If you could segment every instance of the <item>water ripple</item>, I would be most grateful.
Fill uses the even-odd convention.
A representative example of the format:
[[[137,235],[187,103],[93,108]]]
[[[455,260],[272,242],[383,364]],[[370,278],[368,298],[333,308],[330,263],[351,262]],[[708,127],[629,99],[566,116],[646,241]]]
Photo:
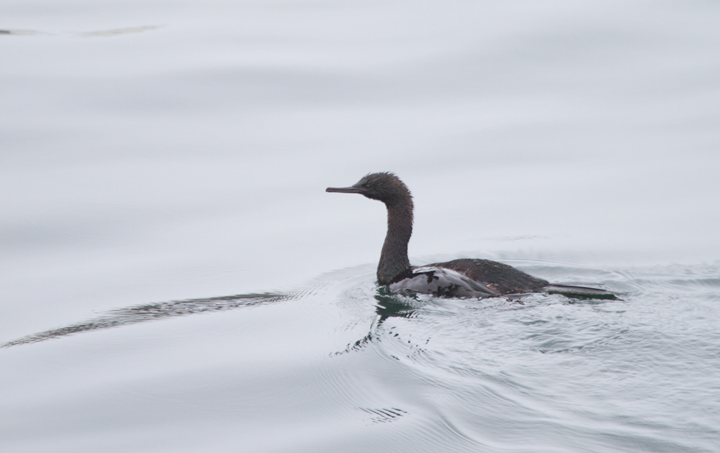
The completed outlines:
[[[30,335],[5,343],[1,347],[7,347],[39,342],[62,337],[78,333],[111,328],[174,317],[204,313],[231,310],[243,307],[255,306],[292,299],[297,296],[286,294],[260,293],[207,298],[172,301],[138,305],[111,311],[96,318],[67,326]]]

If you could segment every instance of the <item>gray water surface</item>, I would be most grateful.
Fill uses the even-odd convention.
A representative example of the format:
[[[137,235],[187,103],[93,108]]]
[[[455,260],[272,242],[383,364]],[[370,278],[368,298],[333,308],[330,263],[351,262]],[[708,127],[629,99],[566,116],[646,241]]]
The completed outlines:
[[[713,2],[527,1],[490,2],[314,1],[98,2],[5,0],[0,23],[0,344],[0,450],[12,452],[307,452],[541,452],[720,452],[720,240],[720,132],[720,7]],[[604,287],[622,294],[618,301],[577,301],[554,295],[531,295],[520,301],[386,298],[375,285],[374,271],[386,227],[383,205],[360,197],[324,193],[324,187],[350,185],[370,171],[395,171],[413,191],[417,214],[409,254],[414,265],[465,257],[496,259],[551,281]]]

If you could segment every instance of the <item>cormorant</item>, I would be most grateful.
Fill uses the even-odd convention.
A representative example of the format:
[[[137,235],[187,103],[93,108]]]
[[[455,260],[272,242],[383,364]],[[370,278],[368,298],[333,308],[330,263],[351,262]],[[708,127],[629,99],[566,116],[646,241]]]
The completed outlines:
[[[551,284],[547,281],[530,275],[505,264],[483,259],[460,259],[417,267],[410,266],[407,249],[412,232],[413,218],[413,203],[411,193],[405,184],[394,174],[387,172],[369,174],[352,186],[343,188],[327,188],[325,192],[354,193],[361,194],[368,198],[381,201],[386,204],[388,215],[388,227],[377,270],[377,278],[380,285],[388,286],[391,292],[407,292],[429,294],[446,297],[470,297],[479,298],[542,292],[563,294],[571,297],[615,299],[614,294],[600,289]]]

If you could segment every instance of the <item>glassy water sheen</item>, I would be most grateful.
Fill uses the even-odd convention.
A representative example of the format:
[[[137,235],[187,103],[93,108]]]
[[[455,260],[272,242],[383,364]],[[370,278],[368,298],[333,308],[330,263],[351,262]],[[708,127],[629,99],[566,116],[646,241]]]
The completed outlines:
[[[263,294],[141,305],[106,313],[87,322],[17,340],[4,351],[7,375],[24,373],[22,387],[34,387],[32,400],[7,392],[12,416],[4,420],[2,437],[11,450],[37,447],[65,450],[94,448],[155,450],[156,445],[172,450],[333,451],[713,451],[718,434],[718,380],[720,328],[718,266],[662,266],[613,270],[588,269],[558,264],[513,262],[536,275],[573,282],[591,279],[623,294],[622,301],[571,300],[562,296],[532,295],[515,302],[502,298],[471,300],[383,295],[372,283],[372,268],[365,267],[330,273],[299,291],[286,294]],[[185,317],[154,324],[132,325],[172,317]],[[60,341],[32,344],[75,334]]]
[[[0,345],[0,452],[720,452],[720,177],[720,6],[715,2],[435,1],[265,0],[145,1],[3,0],[0,29]],[[376,287],[374,274],[386,223],[382,205],[358,196],[325,194],[325,187],[350,185],[370,171],[395,171],[411,188],[417,208],[410,257],[415,265],[466,257],[496,259],[553,282],[599,286],[621,293],[621,300],[575,300],[557,295],[471,300],[387,295]]]

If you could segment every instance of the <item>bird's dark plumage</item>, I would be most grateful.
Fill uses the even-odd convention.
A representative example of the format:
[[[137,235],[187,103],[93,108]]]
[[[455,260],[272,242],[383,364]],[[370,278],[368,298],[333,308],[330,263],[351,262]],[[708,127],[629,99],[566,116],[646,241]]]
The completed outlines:
[[[382,285],[386,285],[394,292],[410,292],[431,294],[450,297],[489,297],[502,295],[541,292],[566,294],[575,297],[615,298],[612,293],[599,289],[560,285],[551,285],[548,281],[535,277],[502,263],[480,259],[461,259],[419,267],[412,267],[409,262],[407,248],[412,233],[413,215],[413,203],[411,193],[407,187],[398,177],[390,172],[368,174],[352,186],[343,188],[327,188],[326,192],[353,193],[361,194],[369,198],[381,201],[386,205],[388,214],[388,228],[377,271],[378,282]]]

